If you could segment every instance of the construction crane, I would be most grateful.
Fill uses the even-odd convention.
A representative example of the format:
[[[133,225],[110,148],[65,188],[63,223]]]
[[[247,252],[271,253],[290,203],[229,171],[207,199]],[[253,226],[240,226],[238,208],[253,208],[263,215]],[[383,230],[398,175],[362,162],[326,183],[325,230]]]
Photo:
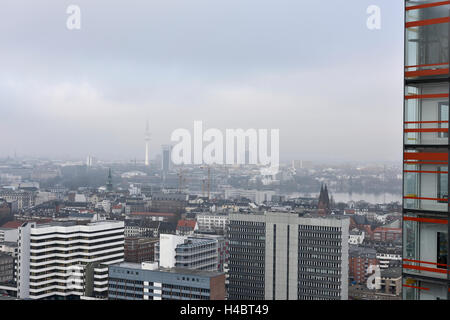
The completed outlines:
[[[202,197],[205,197],[205,185],[206,179],[202,179]]]

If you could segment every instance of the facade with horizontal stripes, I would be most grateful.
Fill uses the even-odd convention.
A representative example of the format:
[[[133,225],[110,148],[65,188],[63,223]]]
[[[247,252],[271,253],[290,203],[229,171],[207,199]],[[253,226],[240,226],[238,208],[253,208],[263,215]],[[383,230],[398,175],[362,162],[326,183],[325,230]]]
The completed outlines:
[[[449,205],[448,196],[449,184],[448,177],[449,141],[449,89],[450,85],[449,58],[450,1],[405,0],[405,47],[404,102],[403,193],[403,296],[404,300],[433,300],[449,298],[450,272],[448,257],[449,247]]]
[[[91,223],[69,222],[44,224],[24,223],[19,229],[18,276],[18,297],[24,299],[78,299],[84,296],[100,298],[106,298],[108,286],[108,264],[124,262],[124,221],[100,221]]]
[[[109,281],[108,300],[225,300],[225,274],[221,272],[194,270],[183,268],[163,268],[158,266],[158,263],[152,263],[144,262],[140,264],[128,263],[113,264],[109,266]]]

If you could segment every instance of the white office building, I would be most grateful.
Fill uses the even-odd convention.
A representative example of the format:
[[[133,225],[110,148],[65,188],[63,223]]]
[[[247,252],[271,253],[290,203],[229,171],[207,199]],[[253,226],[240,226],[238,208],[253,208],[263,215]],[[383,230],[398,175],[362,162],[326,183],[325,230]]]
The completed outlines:
[[[24,223],[19,229],[18,262],[18,297],[22,299],[78,299],[85,296],[101,298],[106,297],[108,285],[108,264],[124,262],[124,221],[99,221],[90,223],[70,222],[62,222],[46,224],[37,224],[33,222]]]
[[[226,228],[228,224],[229,219],[228,215],[218,214],[198,214],[196,217],[197,223],[200,230],[221,230],[226,231]]]

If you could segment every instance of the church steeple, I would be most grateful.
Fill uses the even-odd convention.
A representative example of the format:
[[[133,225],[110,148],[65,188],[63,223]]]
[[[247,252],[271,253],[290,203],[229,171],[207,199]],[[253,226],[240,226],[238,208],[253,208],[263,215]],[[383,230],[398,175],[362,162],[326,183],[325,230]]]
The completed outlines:
[[[319,196],[318,203],[318,213],[324,215],[328,214],[330,210],[330,200],[328,192],[327,186],[322,184]]]

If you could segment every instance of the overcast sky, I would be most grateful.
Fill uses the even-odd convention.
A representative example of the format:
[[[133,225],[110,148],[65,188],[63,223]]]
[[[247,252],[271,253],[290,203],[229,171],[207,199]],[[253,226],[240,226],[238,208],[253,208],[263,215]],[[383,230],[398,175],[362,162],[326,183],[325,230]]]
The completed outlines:
[[[0,157],[11,156],[16,152],[20,155],[59,157],[66,156],[85,158],[89,153],[101,159],[143,159],[145,122],[149,119],[152,135],[151,158],[161,151],[161,144],[169,143],[171,132],[179,127],[193,130],[193,120],[202,120],[205,128],[246,128],[280,129],[281,160],[299,159],[316,160],[401,161],[402,146],[403,0],[328,0],[316,1],[294,0],[40,0],[1,0],[0,8]],[[81,8],[81,30],[71,30],[66,28],[67,8],[72,3]],[[366,8],[373,3],[381,8],[381,30],[368,30]]]

